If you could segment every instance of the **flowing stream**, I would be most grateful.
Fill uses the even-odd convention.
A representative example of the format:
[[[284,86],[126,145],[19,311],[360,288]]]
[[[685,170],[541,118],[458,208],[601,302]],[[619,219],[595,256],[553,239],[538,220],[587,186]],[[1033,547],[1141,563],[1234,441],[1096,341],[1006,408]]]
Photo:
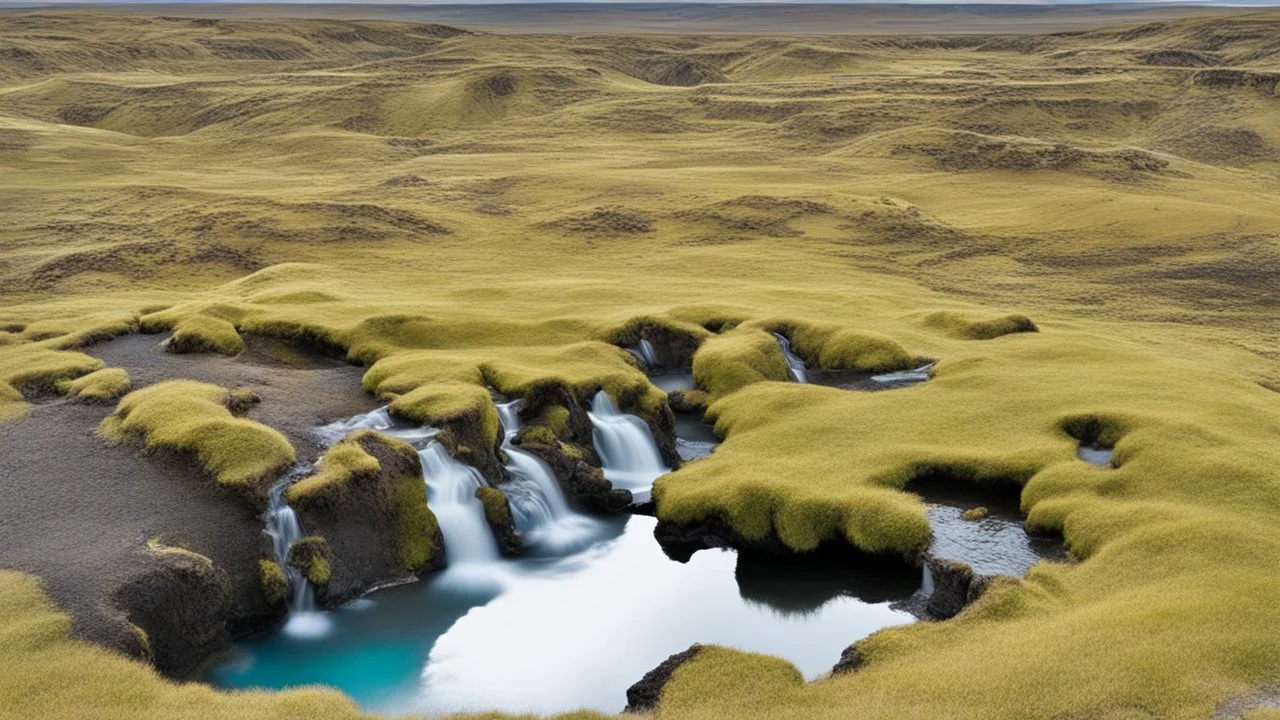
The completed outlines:
[[[265,530],[272,540],[273,553],[277,562],[284,571],[288,586],[289,617],[281,632],[297,638],[319,637],[328,631],[329,622],[326,614],[318,611],[314,588],[301,571],[287,562],[291,546],[304,535],[300,522],[295,511],[285,502],[284,495],[290,485],[302,476],[306,471],[300,470],[285,475],[271,487],[268,496],[268,510]]]
[[[809,383],[805,362],[793,353],[789,339],[779,333],[773,333],[788,366],[789,377],[791,381],[799,383]]]
[[[781,565],[722,550],[700,551],[686,564],[669,560],[652,536],[656,520],[645,516],[586,517],[570,511],[552,474],[539,460],[511,443],[519,427],[518,403],[499,404],[512,480],[499,487],[511,501],[516,522],[532,552],[519,559],[501,559],[474,492],[484,482],[477,471],[450,458],[431,428],[404,426],[380,410],[320,429],[320,436],[331,442],[364,427],[406,440],[419,450],[430,503],[444,533],[449,567],[417,583],[383,589],[336,610],[306,613],[325,620],[321,633],[299,634],[283,630],[239,642],[232,653],[210,668],[205,678],[221,689],[282,688],[321,684],[340,688],[368,710],[397,714],[442,714],[465,711],[562,712],[584,707],[617,713],[625,703],[625,690],[662,660],[695,642],[714,643],[785,657],[810,680],[829,670],[847,645],[885,626],[912,622],[912,615],[891,606],[920,587],[915,569],[857,571],[842,563],[799,575],[794,564]],[[645,423],[620,411],[605,393],[594,397],[591,411],[596,447],[613,481],[646,492],[655,478],[667,471]],[[275,526],[301,531],[289,510],[276,516]]]
[[[639,417],[621,412],[607,393],[600,391],[592,399],[589,415],[593,428],[593,442],[601,460],[605,476],[615,487],[630,490],[636,503],[648,501],[654,480],[671,471],[664,464],[657,446],[647,425]]]

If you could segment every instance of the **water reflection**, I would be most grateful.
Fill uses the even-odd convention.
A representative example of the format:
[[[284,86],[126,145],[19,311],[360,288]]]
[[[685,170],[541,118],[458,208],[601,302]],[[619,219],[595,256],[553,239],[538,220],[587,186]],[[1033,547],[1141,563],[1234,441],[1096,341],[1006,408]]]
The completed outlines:
[[[450,582],[450,570],[419,584],[388,589],[332,614],[334,632],[321,641],[299,642],[279,633],[238,644],[236,656],[208,673],[211,682],[224,688],[278,688],[320,683],[342,688],[367,709],[393,713],[443,713],[477,709],[550,713],[585,707],[616,713],[625,703],[625,689],[664,658],[696,642],[721,644],[785,657],[811,679],[829,670],[847,645],[881,627],[913,621],[909,614],[890,608],[888,601],[905,597],[917,588],[916,577],[863,583],[846,567],[782,563],[715,550],[697,553],[686,565],[669,561],[653,538],[654,518],[631,516],[599,521],[600,540],[588,550],[560,559],[533,558],[494,564],[493,585]]]
[[[977,574],[1021,577],[1040,560],[1065,560],[1067,555],[1060,537],[1030,535],[1025,530],[1024,517],[1019,508],[1020,488],[1016,486],[984,486],[963,480],[938,476],[918,479],[908,485],[908,490],[920,494],[928,505],[928,516],[934,537],[928,552],[933,556],[968,563]],[[964,511],[979,507],[986,508],[986,516],[978,520],[963,519]]]

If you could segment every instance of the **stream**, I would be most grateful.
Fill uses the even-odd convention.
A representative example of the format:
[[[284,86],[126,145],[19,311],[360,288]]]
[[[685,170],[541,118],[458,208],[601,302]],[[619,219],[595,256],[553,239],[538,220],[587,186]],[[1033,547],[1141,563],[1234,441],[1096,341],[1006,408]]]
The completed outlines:
[[[499,487],[510,499],[516,523],[532,552],[518,559],[501,559],[474,492],[484,481],[477,471],[450,458],[431,429],[400,424],[380,410],[319,429],[329,443],[366,426],[410,442],[422,458],[429,499],[445,536],[449,567],[417,583],[382,589],[337,610],[303,612],[308,632],[290,631],[296,619],[271,634],[238,642],[233,652],[208,670],[204,679],[223,689],[275,689],[320,684],[342,689],[367,710],[393,714],[488,711],[552,713],[586,707],[616,713],[626,704],[625,690],[662,660],[698,641],[784,657],[811,679],[829,671],[847,645],[883,627],[915,621],[909,613],[890,606],[919,589],[919,574],[913,569],[859,573],[846,566],[819,568],[798,574],[773,562],[723,550],[699,551],[687,564],[669,560],[653,537],[655,519],[638,515],[593,518],[571,511],[549,470],[535,457],[510,445],[518,426],[518,403],[500,404],[512,481]],[[646,494],[655,477],[665,472],[645,423],[619,411],[603,393],[593,400],[591,415],[606,474],[618,484]],[[293,597],[306,597],[309,588],[292,586]]]

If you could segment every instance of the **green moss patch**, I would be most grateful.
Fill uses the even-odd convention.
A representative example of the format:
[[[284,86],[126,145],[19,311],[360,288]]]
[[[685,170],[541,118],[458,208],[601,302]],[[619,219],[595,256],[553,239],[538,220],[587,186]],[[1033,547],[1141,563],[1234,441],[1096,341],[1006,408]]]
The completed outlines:
[[[194,315],[181,320],[174,326],[169,348],[171,352],[186,353],[213,352],[228,355],[236,355],[244,350],[244,342],[233,324],[225,319],[203,315]]]
[[[119,440],[130,435],[140,437],[147,447],[160,447],[193,454],[201,464],[221,485],[258,494],[297,459],[292,446],[279,432],[257,422],[233,416],[226,406],[228,391],[216,385],[186,380],[175,380],[160,383],[132,392],[120,401],[115,411],[103,421],[100,431],[108,440]]]
[[[327,585],[331,576],[333,560],[331,550],[323,537],[317,536],[306,536],[295,541],[290,548],[288,563],[302,572],[309,582],[317,586]]]
[[[974,319],[959,313],[943,311],[930,314],[925,319],[926,326],[942,330],[953,337],[975,340],[987,340],[1009,334],[1019,333],[1038,332],[1038,326],[1029,318],[1023,315],[1013,314],[995,317]]]
[[[264,597],[269,605],[274,605],[284,601],[288,593],[288,586],[287,579],[283,570],[277,562],[263,559],[259,561],[260,581]]]
[[[775,339],[768,333],[758,329],[740,328],[729,333],[708,339],[694,356],[692,368],[694,377],[699,387],[705,388],[711,398],[717,398],[755,383],[765,381],[786,381],[788,377],[787,365]]]
[[[64,380],[57,383],[58,390],[71,397],[88,401],[103,402],[113,400],[128,392],[131,386],[130,375],[122,368],[104,368],[72,380]]]

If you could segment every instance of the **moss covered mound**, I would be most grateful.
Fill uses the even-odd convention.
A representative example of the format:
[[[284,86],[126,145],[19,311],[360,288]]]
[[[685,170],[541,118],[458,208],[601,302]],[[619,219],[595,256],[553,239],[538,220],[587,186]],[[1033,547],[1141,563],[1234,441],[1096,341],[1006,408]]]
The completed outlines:
[[[121,399],[115,411],[103,421],[101,432],[106,439],[117,441],[135,435],[149,448],[161,448],[193,454],[201,464],[221,485],[260,497],[271,482],[296,460],[293,448],[279,432],[251,420],[234,417],[227,405],[230,393],[217,385],[192,381],[176,380],[163,382],[133,392]]]
[[[89,402],[108,402],[116,399],[130,390],[131,382],[128,372],[121,368],[104,368],[72,380],[64,380],[57,383],[58,390],[67,396]]]
[[[978,340],[987,340],[1009,334],[1039,331],[1037,325],[1029,318],[1023,315],[1013,314],[995,317],[976,319],[954,312],[937,312],[927,316],[924,321],[928,326],[945,330],[954,337]]]
[[[325,605],[339,605],[376,586],[416,575],[444,565],[443,539],[435,517],[428,506],[419,456],[408,443],[366,430],[354,433],[331,447],[319,463],[317,473],[290,486],[284,498],[295,509],[304,528],[325,538],[330,572],[317,598]]]
[[[167,348],[172,352],[183,353],[216,352],[226,355],[235,355],[244,350],[244,342],[232,323],[222,318],[199,315],[194,315],[180,321],[175,325]]]

